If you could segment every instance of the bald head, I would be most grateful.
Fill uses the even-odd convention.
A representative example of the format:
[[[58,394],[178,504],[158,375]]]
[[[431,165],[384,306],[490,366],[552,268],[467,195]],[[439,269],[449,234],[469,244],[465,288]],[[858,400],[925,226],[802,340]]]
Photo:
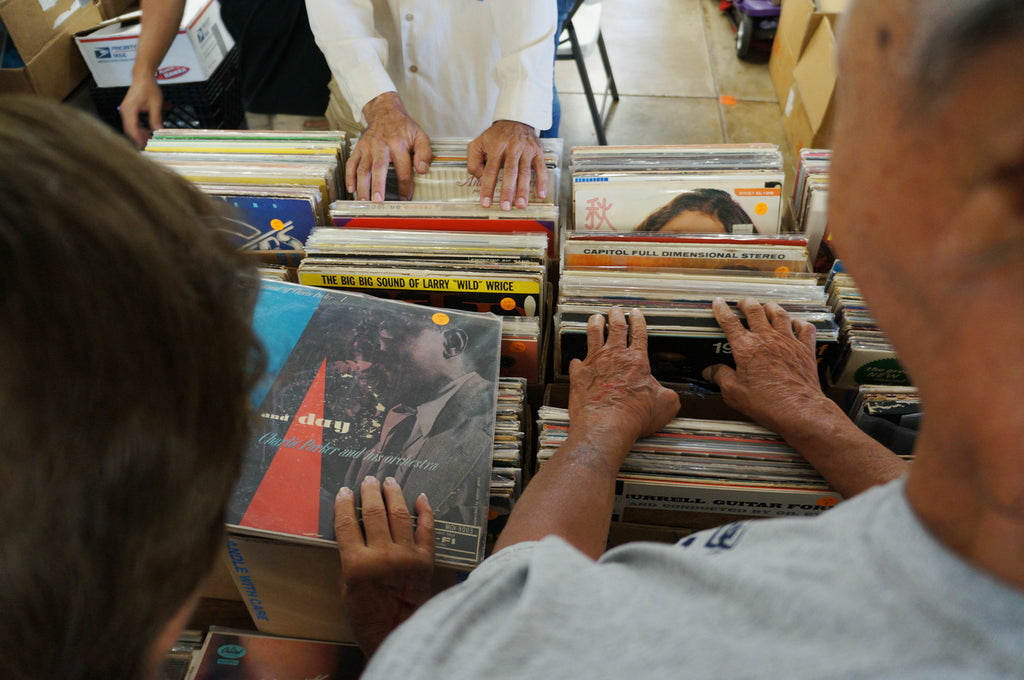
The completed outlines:
[[[917,0],[906,5],[915,5],[916,36],[912,49],[911,65],[917,91],[927,102],[947,83],[966,71],[974,60],[989,48],[1004,42],[1024,36],[1024,4],[1017,0]]]
[[[1024,314],[1024,122],[1019,110],[1024,98],[1024,19],[1024,10],[1008,0],[913,0],[897,3],[881,0],[856,0],[842,19],[839,38],[839,69],[829,225],[838,253],[858,281],[881,324],[899,350],[915,379],[922,379],[939,355],[966,351],[965,344],[982,342],[981,337],[963,338],[965,346],[957,347],[952,341],[965,332],[965,323],[949,311],[978,308],[981,300],[996,299]],[[989,328],[996,338],[1006,331]]]
[[[1024,217],[1024,35],[1024,12],[1018,0],[856,0],[844,15],[840,27],[836,120],[829,206],[829,227],[837,250],[920,391],[926,415],[908,488],[919,512],[932,491],[937,499],[958,485],[1003,514],[1024,519],[1024,468],[1018,452],[1024,433]],[[966,413],[964,406],[985,404],[977,413]],[[934,518],[942,515],[942,509],[933,507]]]

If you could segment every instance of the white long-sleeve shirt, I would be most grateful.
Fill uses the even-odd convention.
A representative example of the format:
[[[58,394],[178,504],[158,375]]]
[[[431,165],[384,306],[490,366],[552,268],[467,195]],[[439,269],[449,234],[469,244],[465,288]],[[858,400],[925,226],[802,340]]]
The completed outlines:
[[[514,120],[543,131],[551,122],[554,35],[557,19],[556,0],[306,0],[311,29],[355,118],[365,126],[361,109],[373,98],[385,92],[396,91],[410,116],[431,136],[477,136],[497,120]]]

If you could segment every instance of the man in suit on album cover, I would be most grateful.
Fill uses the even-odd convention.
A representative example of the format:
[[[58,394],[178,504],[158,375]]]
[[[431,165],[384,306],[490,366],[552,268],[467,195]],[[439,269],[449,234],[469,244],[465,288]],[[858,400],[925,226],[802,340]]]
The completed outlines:
[[[408,314],[392,316],[377,328],[378,351],[373,362],[383,372],[382,391],[387,393],[390,406],[382,423],[379,441],[358,461],[353,462],[346,477],[347,485],[354,488],[369,474],[381,480],[392,476],[404,488],[410,508],[419,492],[426,493],[438,520],[477,525],[486,513],[493,439],[497,368],[493,351],[489,356],[484,350],[495,347],[501,334],[498,326],[486,320],[479,321],[426,309],[413,308]]]

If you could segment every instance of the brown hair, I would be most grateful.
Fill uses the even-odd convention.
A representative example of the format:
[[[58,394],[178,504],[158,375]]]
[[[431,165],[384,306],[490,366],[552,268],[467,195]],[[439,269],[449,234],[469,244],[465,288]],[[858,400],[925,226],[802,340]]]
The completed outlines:
[[[651,213],[636,227],[634,231],[659,231],[672,219],[683,212],[692,211],[700,212],[715,218],[723,225],[726,233],[732,233],[735,224],[751,224],[752,220],[745,211],[732,197],[729,193],[722,190],[709,188],[701,188],[679,194],[666,204]]]
[[[7,678],[129,678],[142,676],[155,638],[209,571],[222,540],[225,506],[248,438],[249,394],[263,360],[250,323],[256,288],[253,272],[212,227],[220,208],[188,182],[142,157],[126,140],[81,111],[30,97],[0,97],[0,349],[0,410],[5,416],[0,436],[0,676]]]

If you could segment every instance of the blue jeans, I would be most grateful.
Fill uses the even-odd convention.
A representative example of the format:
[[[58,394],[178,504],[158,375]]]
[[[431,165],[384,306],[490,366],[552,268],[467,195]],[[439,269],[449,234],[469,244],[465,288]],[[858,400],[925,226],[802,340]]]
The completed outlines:
[[[553,81],[552,88],[553,97],[552,106],[552,123],[550,128],[539,133],[540,138],[554,138],[558,136],[561,113],[560,101],[557,89]],[[557,0],[557,7],[558,15],[557,28],[555,34],[555,49],[556,53],[555,58],[557,61],[557,52],[559,40],[564,23],[567,19],[570,8],[574,0]]]

